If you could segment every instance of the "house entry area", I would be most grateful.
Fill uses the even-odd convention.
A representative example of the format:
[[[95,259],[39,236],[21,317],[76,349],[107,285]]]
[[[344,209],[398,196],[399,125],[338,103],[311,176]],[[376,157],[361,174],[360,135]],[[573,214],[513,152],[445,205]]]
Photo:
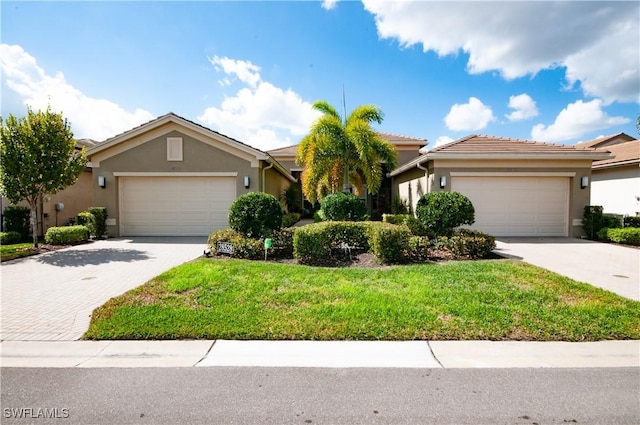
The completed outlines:
[[[121,236],[207,236],[213,231],[228,227],[228,210],[236,196],[236,177],[184,176],[142,176],[140,177],[119,177],[120,231]]]
[[[545,176],[524,176],[504,175],[500,176],[456,175],[465,173],[451,173],[451,190],[462,193],[471,200],[475,208],[475,223],[471,228],[485,232],[495,236],[567,236],[569,215],[569,177]]]

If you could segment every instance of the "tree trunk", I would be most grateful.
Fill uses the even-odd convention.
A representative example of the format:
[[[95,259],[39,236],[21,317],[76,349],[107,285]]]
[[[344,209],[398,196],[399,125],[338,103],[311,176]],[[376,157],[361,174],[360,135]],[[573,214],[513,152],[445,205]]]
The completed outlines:
[[[31,228],[33,240],[34,247],[37,248],[38,246],[38,237],[37,214],[37,200],[32,203],[33,202],[29,202],[30,208],[30,216]]]

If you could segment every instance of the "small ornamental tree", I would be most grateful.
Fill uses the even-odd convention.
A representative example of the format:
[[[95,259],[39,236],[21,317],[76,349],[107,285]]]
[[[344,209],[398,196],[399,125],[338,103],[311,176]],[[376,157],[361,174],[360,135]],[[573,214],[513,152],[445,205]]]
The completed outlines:
[[[282,207],[279,201],[272,195],[259,192],[252,192],[240,196],[232,203],[229,213],[229,224],[232,229],[250,238],[259,238],[269,234],[273,231],[281,228],[282,220]]]
[[[367,209],[365,203],[361,199],[354,195],[341,192],[338,192],[327,195],[321,202],[321,209],[324,214],[325,221],[364,221],[367,216]]]
[[[52,112],[48,106],[46,111],[34,112],[28,107],[27,116],[19,119],[11,115],[4,121],[0,117],[0,155],[2,159],[0,167],[0,192],[14,204],[25,200],[30,208],[30,220],[34,246],[38,247],[36,210],[39,199],[46,194],[54,194],[76,182],[86,163],[85,149],[78,151],[68,122],[58,113]]]
[[[457,192],[438,191],[425,194],[418,201],[416,208],[416,215],[423,225],[431,229],[437,235],[450,235],[456,227],[463,225],[469,225],[474,223],[475,219],[475,210],[470,200],[463,195]]]

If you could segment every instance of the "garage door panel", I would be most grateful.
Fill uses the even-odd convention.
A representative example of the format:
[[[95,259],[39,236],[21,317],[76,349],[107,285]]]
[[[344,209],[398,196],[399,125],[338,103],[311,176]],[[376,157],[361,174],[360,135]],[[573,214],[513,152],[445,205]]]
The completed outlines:
[[[486,177],[482,176],[466,177],[453,176],[452,181],[452,190],[462,193],[472,201],[476,211],[476,222],[470,227],[497,236],[566,236],[568,231],[568,196],[569,180],[565,177]]]
[[[121,234],[129,236],[204,236],[215,230],[228,227],[228,210],[236,195],[236,185],[234,177],[121,177],[120,194]]]

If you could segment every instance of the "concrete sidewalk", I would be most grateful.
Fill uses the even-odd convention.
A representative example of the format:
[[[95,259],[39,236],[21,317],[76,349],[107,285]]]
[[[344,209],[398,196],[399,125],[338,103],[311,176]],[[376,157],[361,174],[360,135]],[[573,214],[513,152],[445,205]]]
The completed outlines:
[[[5,341],[0,344],[0,367],[97,367],[306,367],[329,368],[551,368],[640,367],[640,341],[636,340],[571,343],[567,342],[417,341],[397,342],[381,341],[268,341],[191,340],[187,341]]]

